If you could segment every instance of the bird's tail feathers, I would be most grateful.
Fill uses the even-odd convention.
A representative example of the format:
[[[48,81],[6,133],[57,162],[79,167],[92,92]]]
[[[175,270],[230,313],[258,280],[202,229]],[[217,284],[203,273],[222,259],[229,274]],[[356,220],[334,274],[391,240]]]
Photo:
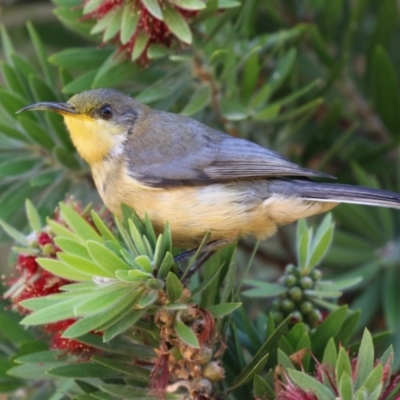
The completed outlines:
[[[386,207],[400,209],[400,194],[390,191],[365,187],[342,184],[328,183],[322,183],[305,180],[276,180],[271,182],[270,189],[272,193],[295,196],[298,196],[306,200],[325,202],[347,203]]]

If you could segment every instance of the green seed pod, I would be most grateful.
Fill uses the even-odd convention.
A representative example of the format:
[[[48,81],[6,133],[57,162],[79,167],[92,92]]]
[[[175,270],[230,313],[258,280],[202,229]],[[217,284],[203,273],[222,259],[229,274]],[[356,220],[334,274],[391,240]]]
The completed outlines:
[[[322,279],[322,272],[318,269],[314,269],[310,274],[311,278],[315,281],[318,281]]]
[[[303,288],[303,289],[307,290],[312,288],[314,283],[312,279],[308,276],[305,276],[300,279],[300,283]]]
[[[303,291],[300,287],[296,286],[289,290],[289,295],[291,299],[295,301],[299,301],[302,299],[303,295]]]
[[[273,318],[275,322],[279,324],[279,323],[283,322],[284,318],[284,314],[283,316],[282,312],[276,311],[274,312],[273,313]]]
[[[313,304],[309,301],[304,301],[300,306],[301,311],[303,314],[307,314],[313,311],[314,309],[314,308]]]
[[[298,271],[296,267],[292,264],[290,264],[286,266],[284,271],[286,276],[287,275],[292,274],[297,275]]]
[[[293,301],[292,301],[288,299],[283,299],[281,303],[281,309],[285,311],[289,311],[289,312],[293,310],[294,309],[294,305]]]
[[[190,385],[190,398],[210,398],[210,397],[212,393],[212,384],[209,379],[201,378],[197,378],[192,381]]]
[[[320,323],[322,320],[322,316],[321,312],[317,309],[314,309],[309,315],[309,319],[314,323]]]
[[[203,369],[203,376],[207,379],[213,382],[215,382],[219,381],[223,379],[225,375],[225,371],[223,367],[216,361],[210,361]]]
[[[291,315],[291,322],[294,323],[299,323],[303,321],[303,316],[300,312],[296,310]]]
[[[291,274],[285,276],[284,284],[288,287],[292,287],[293,286],[297,283],[297,279],[295,275]]]

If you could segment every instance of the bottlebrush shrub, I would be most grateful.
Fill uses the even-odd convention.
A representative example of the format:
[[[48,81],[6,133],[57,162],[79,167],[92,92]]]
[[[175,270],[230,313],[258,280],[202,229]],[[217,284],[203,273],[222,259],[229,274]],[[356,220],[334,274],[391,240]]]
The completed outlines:
[[[14,247],[16,258],[15,271],[11,277],[5,281],[5,285],[10,287],[4,294],[4,298],[9,299],[12,304],[12,308],[22,314],[27,314],[28,310],[19,304],[25,300],[61,293],[63,286],[73,282],[70,280],[56,275],[40,266],[38,262],[39,259],[48,260],[56,259],[64,244],[61,239],[55,239],[56,234],[53,228],[56,224],[61,227],[67,227],[65,220],[57,208],[52,219],[44,227],[36,210],[31,202],[26,200],[26,210],[32,232],[25,236],[16,231],[2,220],[0,225],[19,243],[21,247]],[[75,340],[62,337],[63,332],[70,326],[76,322],[76,318],[66,318],[42,326],[43,330],[50,335],[50,347],[54,349],[61,349],[78,354],[91,353],[94,349]],[[90,212],[91,207],[84,208],[70,196],[66,202],[71,208],[95,228]],[[113,224],[111,216],[107,211],[101,213],[103,220],[111,228]]]
[[[116,220],[117,232],[113,233],[112,225],[93,210],[82,212],[76,203],[69,204],[61,203],[54,219],[48,221],[45,228],[40,228],[37,214],[31,203],[27,203],[30,217],[39,234],[30,235],[28,239],[3,222],[3,227],[30,250],[15,248],[17,252],[30,255],[18,256],[17,269],[22,272],[22,277],[12,285],[6,295],[14,302],[19,301],[17,308],[29,310],[29,314],[22,320],[22,324],[44,326],[47,333],[58,327],[56,343],[82,343],[81,347],[101,348],[96,337],[101,335],[103,343],[110,342],[119,335],[127,332],[132,348],[129,359],[124,359],[126,369],[135,375],[141,384],[148,383],[146,391],[158,396],[167,392],[187,393],[193,399],[211,398],[214,392],[213,383],[224,379],[224,370],[219,360],[223,353],[215,318],[228,314],[238,307],[241,303],[228,303],[215,305],[208,310],[199,306],[193,299],[204,287],[191,292],[176,275],[177,271],[172,254],[170,228],[166,226],[164,232],[157,237],[148,218],[143,224],[130,210],[125,210],[127,217],[124,223]],[[95,356],[90,359],[108,363],[102,356]],[[71,345],[65,345],[65,349],[70,352],[76,349]],[[145,390],[138,385],[135,390]],[[40,283],[43,276],[46,283]]]

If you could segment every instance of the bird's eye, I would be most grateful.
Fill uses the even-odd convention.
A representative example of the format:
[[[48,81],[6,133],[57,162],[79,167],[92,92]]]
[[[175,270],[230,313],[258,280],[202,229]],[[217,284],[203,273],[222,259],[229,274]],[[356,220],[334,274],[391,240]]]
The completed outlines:
[[[110,106],[103,106],[100,111],[100,114],[102,118],[107,120],[110,119],[113,115],[113,114],[112,110]]]

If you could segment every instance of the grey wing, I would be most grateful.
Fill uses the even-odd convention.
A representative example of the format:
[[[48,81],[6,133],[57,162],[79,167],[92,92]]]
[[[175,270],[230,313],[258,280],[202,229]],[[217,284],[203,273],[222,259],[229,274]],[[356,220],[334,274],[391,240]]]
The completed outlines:
[[[334,178],[329,175],[298,166],[277,153],[246,140],[226,136],[219,144],[219,149],[218,156],[208,165],[203,168],[203,172],[212,180],[246,179],[296,176],[299,177],[317,177]]]
[[[280,177],[327,177],[332,178],[332,176],[301,167],[289,161],[277,153],[244,139],[235,138],[212,129],[194,120],[174,114],[160,112],[152,113],[152,120],[157,123],[157,132],[163,132],[163,135],[147,133],[147,142],[134,143],[128,152],[130,176],[144,184],[155,187],[169,187],[185,185],[203,185],[208,183],[242,179],[254,179]]]

